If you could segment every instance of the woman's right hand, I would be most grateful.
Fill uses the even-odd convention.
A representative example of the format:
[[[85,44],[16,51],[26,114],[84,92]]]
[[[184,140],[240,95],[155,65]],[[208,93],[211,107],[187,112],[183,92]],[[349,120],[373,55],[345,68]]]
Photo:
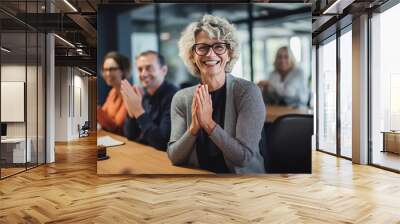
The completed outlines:
[[[196,113],[198,108],[198,104],[196,102],[196,98],[200,85],[196,88],[194,95],[193,93],[193,96],[191,109],[192,115],[192,120],[191,124],[189,128],[190,133],[194,136],[197,135],[197,134],[200,129],[200,125],[198,121]]]

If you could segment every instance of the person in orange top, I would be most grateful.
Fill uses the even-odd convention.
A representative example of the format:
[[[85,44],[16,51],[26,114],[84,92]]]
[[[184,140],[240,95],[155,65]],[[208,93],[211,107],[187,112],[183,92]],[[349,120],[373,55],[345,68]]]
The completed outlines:
[[[116,134],[123,135],[124,122],[127,115],[127,111],[124,105],[123,99],[121,93],[121,81],[128,78],[130,75],[130,59],[116,52],[108,52],[104,58],[102,72],[103,77],[106,84],[112,88],[109,92],[105,102],[102,106],[97,106],[97,118],[98,122],[102,129],[112,132]]]

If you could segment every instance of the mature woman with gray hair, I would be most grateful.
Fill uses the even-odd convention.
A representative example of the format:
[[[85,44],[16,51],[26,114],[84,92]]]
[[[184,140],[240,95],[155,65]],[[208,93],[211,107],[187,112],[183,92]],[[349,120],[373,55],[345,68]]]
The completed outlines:
[[[296,61],[294,56],[291,50],[287,46],[283,46],[278,49],[276,55],[274,63],[274,71],[270,75],[268,80],[259,81],[258,85],[261,87],[265,103],[271,105],[281,105],[299,107],[303,107],[307,106],[307,104],[309,93],[303,71],[296,65]]]
[[[201,168],[217,173],[264,173],[264,163],[260,151],[259,144],[265,117],[265,109],[260,90],[254,83],[235,77],[230,74],[235,63],[238,59],[240,50],[236,29],[225,19],[210,15],[204,15],[200,21],[191,23],[183,32],[179,41],[179,49],[181,57],[191,73],[201,79],[201,84],[178,91],[173,98],[171,108],[171,134],[167,152],[170,159],[174,165],[183,165]]]

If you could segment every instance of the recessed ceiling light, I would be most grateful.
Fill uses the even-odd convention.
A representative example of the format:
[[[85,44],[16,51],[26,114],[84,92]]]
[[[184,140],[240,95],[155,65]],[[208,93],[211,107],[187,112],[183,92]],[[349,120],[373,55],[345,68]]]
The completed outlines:
[[[3,51],[7,53],[10,53],[12,51],[4,47],[1,47],[1,51]]]
[[[64,3],[68,5],[73,11],[78,12],[78,11],[68,0],[64,0]]]
[[[70,47],[75,48],[76,48],[75,45],[74,45],[70,42],[60,36],[56,34],[54,34],[54,36],[61,40],[63,42],[70,46]]]
[[[322,14],[342,14],[344,9],[353,3],[356,0],[336,0],[325,10],[324,11]]]
[[[78,71],[79,70],[84,73],[90,76],[93,75],[91,73],[85,70],[78,67]]]

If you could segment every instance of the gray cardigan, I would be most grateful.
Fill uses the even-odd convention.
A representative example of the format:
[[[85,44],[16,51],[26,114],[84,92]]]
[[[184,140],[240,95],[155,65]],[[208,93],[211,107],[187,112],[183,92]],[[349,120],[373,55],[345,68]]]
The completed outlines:
[[[225,112],[224,129],[217,125],[209,136],[222,152],[227,166],[232,173],[265,173],[263,157],[260,155],[259,143],[263,126],[265,119],[265,108],[260,90],[254,83],[226,74],[226,91],[227,89]],[[171,110],[171,133],[167,151],[169,158],[174,165],[185,165],[199,167],[196,150],[196,137],[189,132],[189,127],[191,123],[191,108],[193,96],[196,86],[179,90],[172,99]]]

